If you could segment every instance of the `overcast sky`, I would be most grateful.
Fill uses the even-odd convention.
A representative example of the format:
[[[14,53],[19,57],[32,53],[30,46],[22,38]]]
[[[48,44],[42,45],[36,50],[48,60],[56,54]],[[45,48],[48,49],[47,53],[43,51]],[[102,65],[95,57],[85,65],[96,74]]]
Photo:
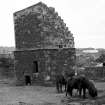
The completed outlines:
[[[73,34],[75,42],[75,47],[83,48],[84,47],[105,48],[105,0],[42,0],[42,2],[43,2],[49,6],[51,6],[55,8],[55,9],[62,18],[69,28],[69,29]],[[39,0],[1,0],[0,3],[0,46],[15,46],[15,40],[13,19],[13,13],[20,10],[35,4],[39,2]]]

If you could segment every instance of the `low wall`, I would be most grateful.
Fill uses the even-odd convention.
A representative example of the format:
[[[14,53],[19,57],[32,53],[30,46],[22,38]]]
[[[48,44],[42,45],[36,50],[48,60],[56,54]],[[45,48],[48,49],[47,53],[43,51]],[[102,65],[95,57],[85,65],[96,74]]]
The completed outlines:
[[[10,66],[0,66],[0,79],[7,78],[14,78],[15,77],[14,66],[12,65]]]
[[[90,79],[94,79],[95,80],[100,79],[104,79],[105,77],[105,67],[85,67],[85,70],[81,71],[78,71],[78,74],[83,74]]]

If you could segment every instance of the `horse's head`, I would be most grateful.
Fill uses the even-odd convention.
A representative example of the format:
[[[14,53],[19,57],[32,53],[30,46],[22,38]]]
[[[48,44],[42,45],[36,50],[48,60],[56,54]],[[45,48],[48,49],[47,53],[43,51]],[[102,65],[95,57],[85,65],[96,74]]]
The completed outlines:
[[[96,88],[92,88],[94,89],[89,89],[89,95],[92,97],[97,97],[98,93]]]

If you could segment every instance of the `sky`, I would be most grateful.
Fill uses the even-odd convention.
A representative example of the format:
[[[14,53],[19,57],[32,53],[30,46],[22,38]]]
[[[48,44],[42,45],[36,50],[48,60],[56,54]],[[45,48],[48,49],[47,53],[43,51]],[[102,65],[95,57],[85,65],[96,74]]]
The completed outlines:
[[[73,34],[76,48],[85,48],[89,47],[98,48],[105,48],[105,0],[42,0],[42,2],[46,4],[51,7],[54,7],[56,12],[58,12],[58,14],[64,21],[69,29]],[[15,46],[15,39],[14,28],[13,13],[35,4],[39,2],[40,2],[40,0],[1,0],[0,3],[0,46],[9,46],[7,47]]]

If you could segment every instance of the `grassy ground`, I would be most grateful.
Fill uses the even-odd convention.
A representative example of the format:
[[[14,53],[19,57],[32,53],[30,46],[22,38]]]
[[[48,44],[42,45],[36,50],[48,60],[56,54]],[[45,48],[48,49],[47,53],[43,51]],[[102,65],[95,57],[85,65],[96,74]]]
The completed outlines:
[[[77,97],[70,98],[72,97],[65,97],[65,93],[59,94],[56,92],[56,88],[54,87],[36,86],[38,85],[30,86],[13,86],[9,85],[7,80],[3,79],[5,80],[0,81],[0,105],[78,105],[82,104],[87,105],[102,105],[102,103],[105,103],[105,82],[97,82],[95,83],[98,90],[98,95],[97,99],[93,99],[89,98],[84,100],[85,99],[81,99]]]

